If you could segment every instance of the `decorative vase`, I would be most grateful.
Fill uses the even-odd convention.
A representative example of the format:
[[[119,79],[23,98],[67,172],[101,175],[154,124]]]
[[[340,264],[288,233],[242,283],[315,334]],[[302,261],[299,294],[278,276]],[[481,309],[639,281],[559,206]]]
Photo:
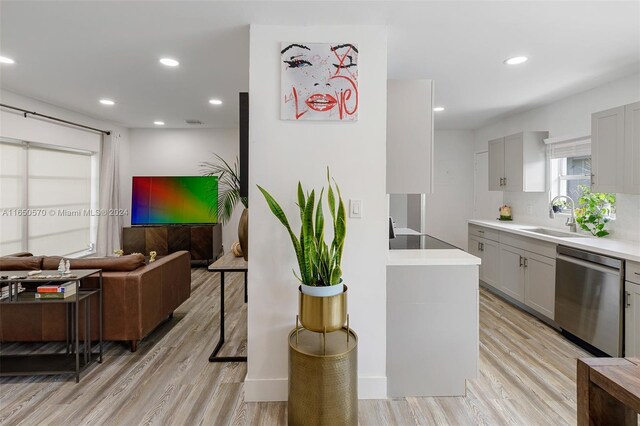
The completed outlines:
[[[319,287],[311,287],[318,289],[326,289],[332,287],[337,287],[340,293],[327,296],[316,296],[305,293],[301,284],[299,291],[299,321],[304,328],[319,333],[325,332],[329,333],[343,328],[347,321],[347,287],[341,283],[335,286]],[[337,289],[331,289],[335,292]]]
[[[238,230],[238,236],[240,245],[244,259],[248,261],[248,208],[245,208],[242,213],[239,221]]]

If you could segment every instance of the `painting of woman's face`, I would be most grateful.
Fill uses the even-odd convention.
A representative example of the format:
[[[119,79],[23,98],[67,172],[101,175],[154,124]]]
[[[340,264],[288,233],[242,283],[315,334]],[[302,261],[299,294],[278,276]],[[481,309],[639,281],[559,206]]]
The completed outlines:
[[[357,45],[350,43],[301,43],[283,42],[281,46],[281,120],[322,120],[355,121],[358,115],[358,52]]]

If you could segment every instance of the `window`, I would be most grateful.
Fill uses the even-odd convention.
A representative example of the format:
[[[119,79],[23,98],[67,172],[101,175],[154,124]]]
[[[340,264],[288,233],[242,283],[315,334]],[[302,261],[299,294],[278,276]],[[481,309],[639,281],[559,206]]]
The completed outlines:
[[[97,203],[97,157],[96,153],[12,140],[2,138],[0,145],[0,255],[20,251],[27,251],[38,254],[74,255],[85,251],[95,243],[97,228],[97,218],[91,214]]]
[[[584,187],[590,188],[591,182],[591,144],[589,139],[582,138],[575,141],[551,144],[547,148],[550,168],[550,200],[560,195],[568,196],[572,199],[577,207],[579,199],[582,196]],[[554,209],[558,213],[570,214],[570,205],[563,200],[558,200]],[[615,206],[610,206],[610,210],[609,219],[615,219]]]
[[[560,195],[569,196],[576,204],[582,193],[581,186],[590,187],[591,163],[591,155],[587,156],[580,156],[559,158],[551,160],[552,179],[551,194],[551,198]]]

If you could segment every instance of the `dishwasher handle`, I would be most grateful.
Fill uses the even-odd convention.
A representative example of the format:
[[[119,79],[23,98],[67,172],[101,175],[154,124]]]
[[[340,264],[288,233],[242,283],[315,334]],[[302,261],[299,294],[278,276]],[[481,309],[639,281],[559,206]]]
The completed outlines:
[[[620,274],[622,269],[597,264],[590,262],[567,256],[561,254],[557,254],[556,259],[579,265],[587,268],[599,271],[604,273],[615,274]]]

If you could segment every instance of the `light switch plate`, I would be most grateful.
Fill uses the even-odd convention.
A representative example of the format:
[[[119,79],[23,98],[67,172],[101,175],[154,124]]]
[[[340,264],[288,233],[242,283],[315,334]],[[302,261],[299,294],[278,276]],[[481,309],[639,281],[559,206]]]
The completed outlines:
[[[349,217],[352,218],[362,218],[362,200],[358,200],[352,199],[349,202]]]

